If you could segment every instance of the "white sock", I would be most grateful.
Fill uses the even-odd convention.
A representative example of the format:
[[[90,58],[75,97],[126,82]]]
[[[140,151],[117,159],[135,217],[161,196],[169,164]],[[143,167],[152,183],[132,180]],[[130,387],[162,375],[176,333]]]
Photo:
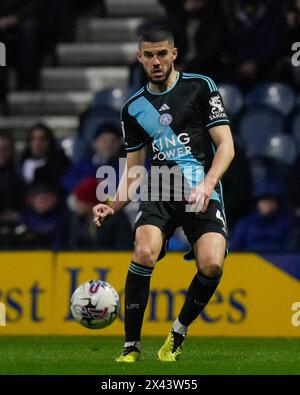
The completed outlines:
[[[189,327],[182,325],[184,324],[181,324],[178,318],[174,321],[172,328],[174,331],[184,336],[186,336],[186,335],[188,328]]]
[[[124,344],[124,348],[128,347],[133,346],[139,349],[137,350],[140,350],[140,341],[131,341],[129,342],[125,342]]]

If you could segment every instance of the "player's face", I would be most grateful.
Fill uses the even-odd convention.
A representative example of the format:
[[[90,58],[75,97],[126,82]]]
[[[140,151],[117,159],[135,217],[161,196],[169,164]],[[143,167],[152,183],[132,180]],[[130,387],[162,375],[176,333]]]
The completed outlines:
[[[142,63],[147,76],[151,83],[158,85],[164,84],[167,80],[171,72],[173,67],[173,63],[177,56],[177,48],[174,48],[167,40],[162,42],[154,43],[146,42],[142,42],[141,47],[138,53],[138,60]]]

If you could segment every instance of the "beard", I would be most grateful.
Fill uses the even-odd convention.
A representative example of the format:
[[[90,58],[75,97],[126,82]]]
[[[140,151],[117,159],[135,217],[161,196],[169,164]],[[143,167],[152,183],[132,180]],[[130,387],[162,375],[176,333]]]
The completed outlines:
[[[157,79],[153,78],[150,73],[147,73],[146,69],[145,72],[146,72],[149,82],[150,82],[155,85],[161,86],[159,85],[164,85],[166,81],[167,81],[172,70],[172,63],[163,75],[163,78]]]

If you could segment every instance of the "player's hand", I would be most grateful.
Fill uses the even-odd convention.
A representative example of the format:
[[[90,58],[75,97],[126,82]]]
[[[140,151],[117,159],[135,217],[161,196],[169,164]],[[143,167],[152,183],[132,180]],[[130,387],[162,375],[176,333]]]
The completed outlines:
[[[99,204],[93,207],[93,213],[94,219],[93,217],[93,222],[96,227],[100,227],[103,222],[107,217],[113,215],[114,213],[114,211],[109,205],[102,203]]]
[[[204,181],[200,183],[197,187],[193,189],[189,198],[189,203],[193,205],[196,213],[204,213],[207,209],[210,199],[212,193],[216,184],[213,180],[208,177],[205,177]]]

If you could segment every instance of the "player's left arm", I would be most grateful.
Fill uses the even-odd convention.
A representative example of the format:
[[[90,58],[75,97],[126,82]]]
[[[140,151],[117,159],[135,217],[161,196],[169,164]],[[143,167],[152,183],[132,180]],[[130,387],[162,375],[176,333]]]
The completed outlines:
[[[193,191],[190,196],[189,202],[196,205],[196,211],[205,212],[208,206],[214,188],[228,168],[234,157],[234,143],[229,125],[224,124],[210,128],[209,131],[211,137],[217,149],[211,166],[202,183],[199,184]]]
[[[234,144],[231,132],[229,125],[219,125],[208,130],[214,143],[217,148],[212,164],[204,180],[207,185],[211,195],[214,188],[228,168],[234,157]],[[206,209],[209,202],[209,198],[207,202]]]

